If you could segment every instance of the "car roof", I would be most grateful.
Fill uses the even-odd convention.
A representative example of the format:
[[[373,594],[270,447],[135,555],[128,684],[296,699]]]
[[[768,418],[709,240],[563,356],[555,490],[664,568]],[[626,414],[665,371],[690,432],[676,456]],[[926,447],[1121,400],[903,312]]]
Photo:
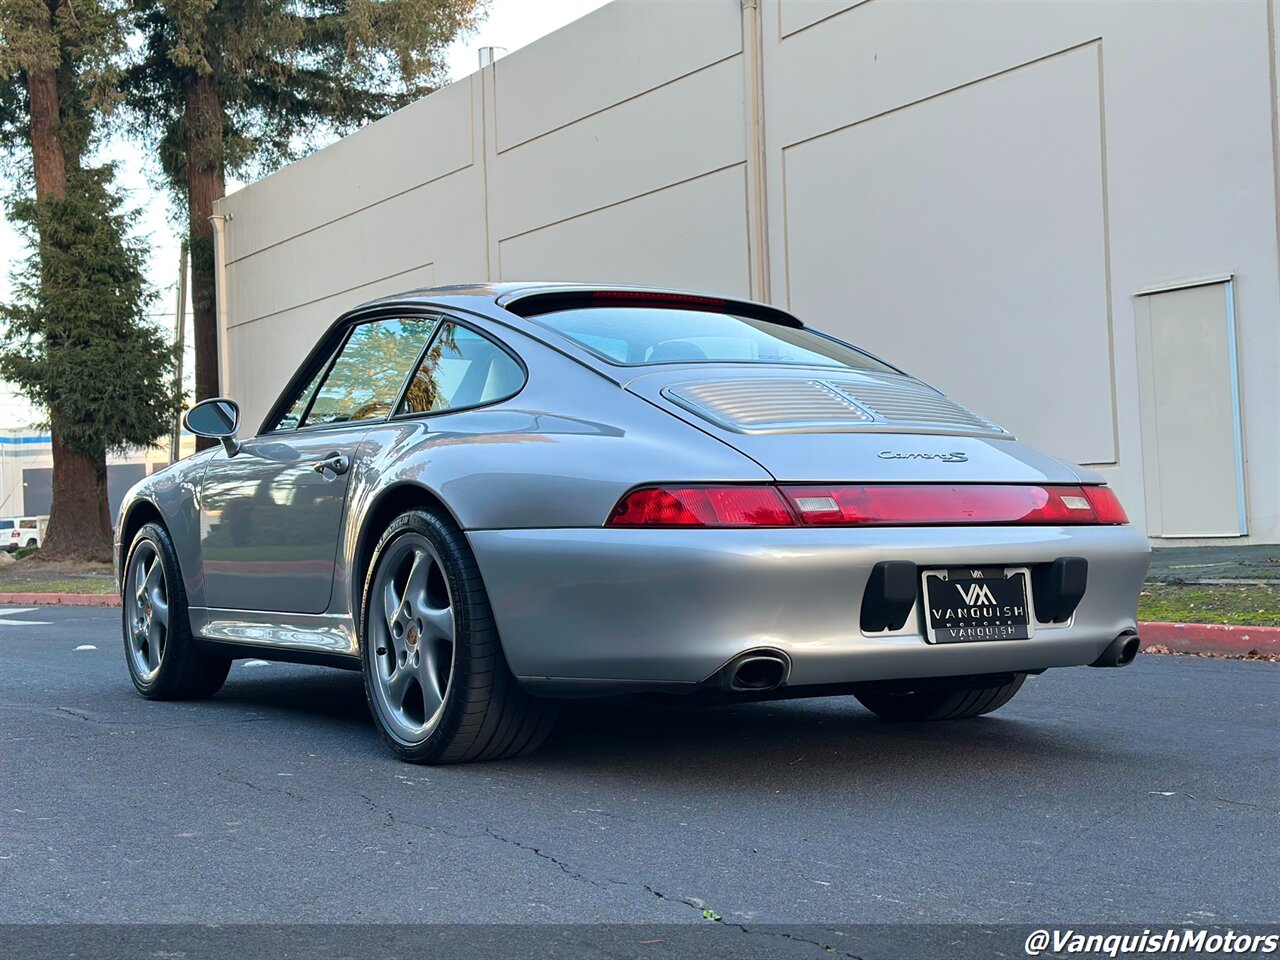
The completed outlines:
[[[669,287],[619,284],[591,284],[578,282],[528,281],[505,281],[447,285],[415,289],[369,301],[344,313],[330,328],[330,332],[350,322],[359,322],[370,314],[406,306],[456,308],[488,318],[576,359],[606,378],[621,382],[629,377],[628,369],[610,363],[596,353],[539,320],[536,310],[528,312],[515,306],[517,301],[543,299],[547,301],[576,300],[574,295],[612,292],[667,296],[677,299],[705,299],[717,301],[717,309],[757,317],[801,329],[807,326],[787,310],[768,303],[710,292]],[[852,347],[903,375],[908,375],[890,363],[860,348]]]

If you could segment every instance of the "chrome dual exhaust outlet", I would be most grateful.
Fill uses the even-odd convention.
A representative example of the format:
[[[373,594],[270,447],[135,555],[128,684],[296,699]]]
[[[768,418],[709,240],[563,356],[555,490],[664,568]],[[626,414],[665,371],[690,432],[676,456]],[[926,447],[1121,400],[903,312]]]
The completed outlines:
[[[1090,666],[1095,667],[1123,667],[1133,662],[1140,649],[1140,640],[1138,634],[1131,630],[1126,630],[1116,637]]]

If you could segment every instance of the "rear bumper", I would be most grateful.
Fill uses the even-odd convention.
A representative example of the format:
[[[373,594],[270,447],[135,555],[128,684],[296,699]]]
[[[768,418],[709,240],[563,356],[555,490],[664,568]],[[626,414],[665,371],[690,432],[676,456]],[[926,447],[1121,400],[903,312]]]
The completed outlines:
[[[791,659],[790,686],[1028,671],[1091,663],[1120,631],[1136,629],[1136,603],[1149,561],[1149,547],[1143,535],[1127,527],[974,527],[964,528],[688,530],[583,529],[472,531],[469,536],[492,602],[508,663],[525,685],[545,693],[594,693],[640,686],[686,688],[704,681],[737,654],[760,647],[781,650]],[[1084,557],[1089,563],[1087,591],[1068,624],[1037,624],[1032,639],[933,645],[925,641],[919,601],[901,631],[866,635],[859,627],[862,598],[872,566],[882,560],[907,560],[921,567],[1040,564],[1066,556]]]

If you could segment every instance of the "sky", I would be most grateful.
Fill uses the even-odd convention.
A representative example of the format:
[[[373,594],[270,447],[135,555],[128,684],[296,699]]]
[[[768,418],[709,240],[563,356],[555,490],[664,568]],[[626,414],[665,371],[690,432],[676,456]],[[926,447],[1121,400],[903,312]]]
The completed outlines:
[[[138,211],[137,232],[148,239],[151,249],[148,274],[151,285],[160,294],[150,308],[155,319],[173,330],[176,309],[176,282],[179,265],[179,229],[168,192],[153,185],[159,180],[158,171],[138,144],[115,138],[104,145],[100,158],[117,163],[117,188],[128,206]],[[514,51],[604,5],[607,0],[490,0],[488,16],[475,33],[453,43],[446,57],[451,82],[463,78],[478,69],[478,50],[489,45]],[[26,252],[19,236],[0,210],[0,302],[11,295],[11,272]],[[39,415],[0,381],[0,428],[23,427],[40,419]],[[186,312],[188,350],[185,365],[187,372],[191,371],[189,303]],[[0,176],[0,195],[7,196],[13,186]],[[228,193],[241,185],[228,182]]]

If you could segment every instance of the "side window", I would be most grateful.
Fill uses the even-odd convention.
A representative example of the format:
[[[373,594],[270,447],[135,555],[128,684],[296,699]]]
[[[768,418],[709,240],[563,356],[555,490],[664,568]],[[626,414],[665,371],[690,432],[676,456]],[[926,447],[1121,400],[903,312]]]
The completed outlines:
[[[496,402],[514,395],[524,386],[525,378],[522,368],[502,347],[471,329],[444,321],[424,356],[409,385],[403,402],[397,411],[398,415],[447,410]]]
[[[435,324],[432,318],[404,318],[373,321],[358,325],[353,329],[317,391],[302,426],[377,419],[382,419],[390,414],[408,373],[417,359]]]
[[[332,353],[315,374],[305,388],[299,395],[289,410],[271,429],[276,430],[293,430],[299,426],[321,379],[329,368],[332,360]]]

